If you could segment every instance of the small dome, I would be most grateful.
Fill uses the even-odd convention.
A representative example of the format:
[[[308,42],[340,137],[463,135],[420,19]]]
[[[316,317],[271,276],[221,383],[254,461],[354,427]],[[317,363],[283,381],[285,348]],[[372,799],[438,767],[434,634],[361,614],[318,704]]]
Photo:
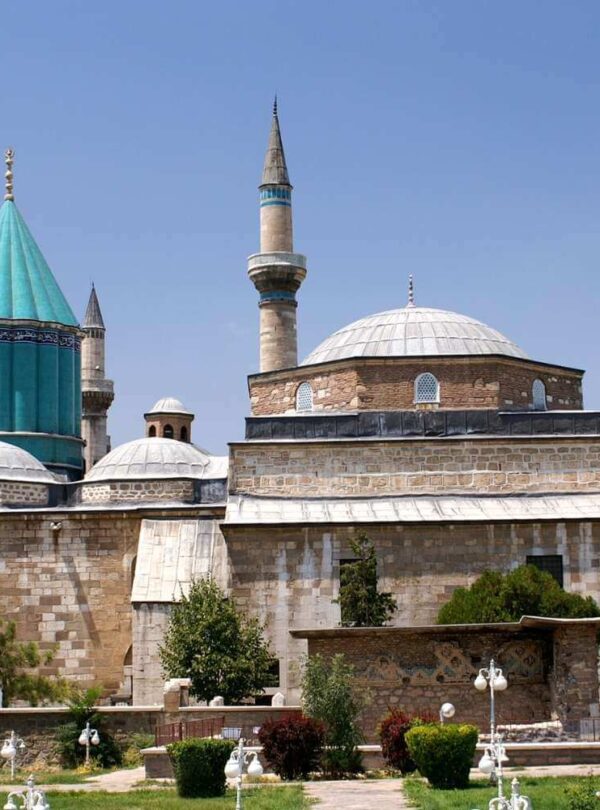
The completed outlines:
[[[188,415],[192,415],[190,411],[188,411],[180,400],[172,397],[165,397],[158,400],[147,414],[170,413],[174,413]]]
[[[10,443],[0,442],[0,480],[6,480],[49,484],[56,483],[56,478],[48,471],[44,465],[28,452]]]
[[[95,464],[85,477],[86,482],[131,479],[187,478],[210,479],[226,478],[227,474],[228,457],[213,456],[191,444],[169,439],[153,438],[138,439],[117,447]]]
[[[301,365],[309,365],[354,357],[408,357],[462,355],[504,355],[526,359],[527,355],[514,343],[492,328],[472,318],[449,311],[423,307],[410,306],[403,308],[377,313],[356,321],[333,333],[305,358]]]

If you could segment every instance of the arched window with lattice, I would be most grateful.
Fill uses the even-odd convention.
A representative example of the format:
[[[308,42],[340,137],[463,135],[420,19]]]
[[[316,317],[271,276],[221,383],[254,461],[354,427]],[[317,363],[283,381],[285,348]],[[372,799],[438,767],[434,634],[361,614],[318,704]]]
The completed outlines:
[[[313,411],[313,393],[311,385],[307,382],[303,382],[298,387],[296,393],[296,410],[304,412]]]
[[[424,403],[438,403],[440,398],[440,387],[437,379],[431,372],[426,372],[421,374],[416,378],[414,386],[414,398],[415,404]]]
[[[533,406],[534,410],[547,410],[546,389],[544,382],[540,379],[535,379],[532,386],[532,392]]]

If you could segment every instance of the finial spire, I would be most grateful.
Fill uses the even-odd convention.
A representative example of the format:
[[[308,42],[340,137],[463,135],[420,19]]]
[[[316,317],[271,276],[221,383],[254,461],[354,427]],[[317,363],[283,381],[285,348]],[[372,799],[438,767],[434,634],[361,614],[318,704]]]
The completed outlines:
[[[273,116],[276,117],[278,116],[278,106],[277,95],[276,93],[274,97],[273,110]]]
[[[5,162],[7,168],[5,174],[5,191],[4,200],[14,201],[13,186],[13,174],[12,169],[14,158],[14,149],[8,148],[5,152]]]
[[[408,292],[408,300],[407,307],[415,307],[414,290],[413,275],[411,274],[409,275]]]
[[[262,178],[261,185],[284,185],[291,186],[288,174],[282,141],[278,116],[278,107],[277,96],[275,96],[273,107],[273,113],[270,136],[265,159]]]

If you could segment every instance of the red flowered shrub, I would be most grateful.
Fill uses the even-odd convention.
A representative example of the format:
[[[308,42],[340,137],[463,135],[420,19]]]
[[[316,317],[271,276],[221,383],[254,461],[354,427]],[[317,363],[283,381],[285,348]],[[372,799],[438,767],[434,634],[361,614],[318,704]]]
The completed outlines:
[[[416,765],[409,753],[405,738],[405,733],[417,725],[436,722],[438,718],[427,713],[419,715],[409,715],[396,708],[390,708],[388,714],[381,723],[378,729],[382,748],[383,757],[387,765],[401,771],[404,775],[416,770]]]
[[[322,725],[308,717],[300,716],[292,716],[274,721],[268,721],[263,724],[259,733],[259,740],[263,748],[264,757],[275,773],[285,780],[292,780],[305,777],[312,771],[318,769],[323,745],[324,731]]]

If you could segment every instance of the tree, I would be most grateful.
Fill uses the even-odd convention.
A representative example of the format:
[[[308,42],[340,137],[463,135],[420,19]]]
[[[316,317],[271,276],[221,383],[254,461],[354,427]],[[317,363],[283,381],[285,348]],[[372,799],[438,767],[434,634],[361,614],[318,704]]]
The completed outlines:
[[[357,719],[370,698],[365,690],[359,691],[354,682],[354,668],[346,662],[342,654],[335,655],[330,659],[325,659],[318,654],[309,658],[305,663],[302,682],[302,700],[304,714],[321,723],[325,729],[323,764],[326,772],[332,775],[339,775],[360,770],[361,766],[361,756],[356,747],[365,741]]]
[[[41,675],[35,671],[38,667],[49,664],[53,657],[53,651],[41,651],[35,642],[21,642],[17,641],[16,625],[14,621],[5,622],[0,619],[0,688],[2,692],[2,707],[8,707],[13,699],[23,700],[35,705],[48,701],[57,701],[63,699],[69,691],[69,686],[64,679]]]
[[[272,654],[263,638],[263,628],[257,620],[241,615],[231,601],[211,578],[192,582],[188,595],[182,595],[180,602],[173,606],[163,643],[158,650],[165,675],[170,678],[191,678],[191,695],[207,701],[218,695],[230,704],[263,692],[263,688],[271,683]]]
[[[95,706],[102,694],[102,689],[98,687],[93,687],[83,691],[75,689],[67,702],[68,709],[67,722],[59,727],[56,734],[57,748],[63,767],[74,768],[82,764],[85,760],[86,748],[78,742],[81,732],[89,721],[91,727],[98,731],[100,740],[99,744],[90,746],[90,755],[94,764],[107,768],[122,764],[122,752],[120,747],[105,725],[103,716],[98,713]]]
[[[350,541],[351,548],[357,559],[342,566],[340,574],[340,588],[339,597],[333,601],[341,606],[341,626],[368,627],[383,626],[398,608],[390,593],[382,593],[378,591],[377,570],[377,559],[373,543],[366,534],[361,533]]]
[[[518,621],[523,615],[531,615],[560,618],[579,618],[600,616],[600,608],[592,598],[565,591],[552,575],[532,565],[523,565],[506,574],[487,570],[470,588],[457,588],[448,603],[440,609],[437,621],[441,624],[451,624]]]

